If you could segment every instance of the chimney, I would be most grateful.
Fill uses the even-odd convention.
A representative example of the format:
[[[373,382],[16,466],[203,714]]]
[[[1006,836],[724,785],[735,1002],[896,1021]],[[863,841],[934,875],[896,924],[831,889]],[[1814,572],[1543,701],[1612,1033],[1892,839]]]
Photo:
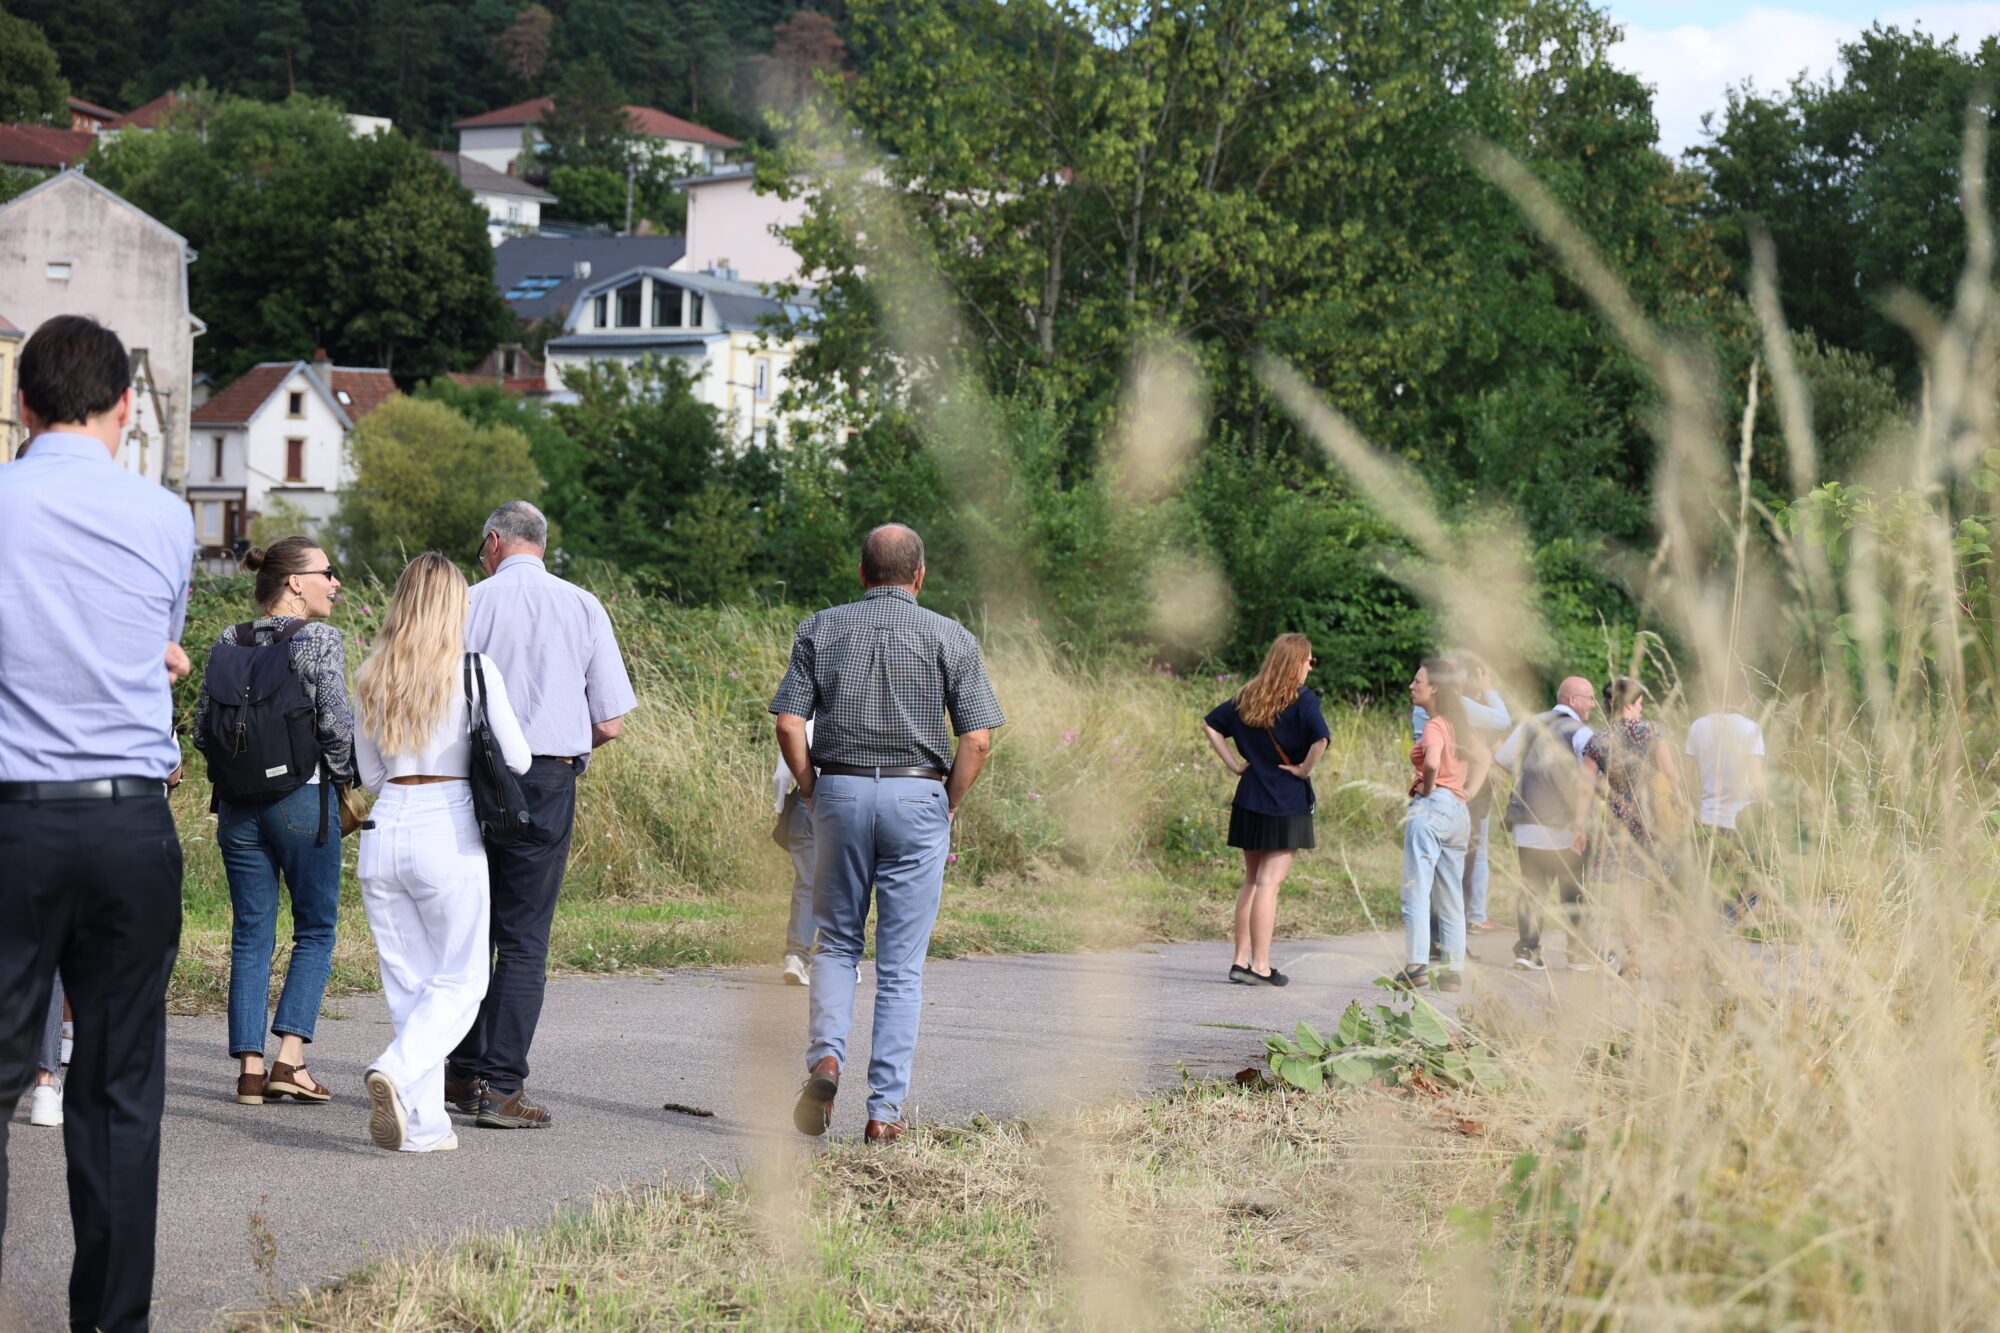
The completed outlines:
[[[572,266],[572,279],[587,279],[591,276],[592,270],[591,262],[586,260],[574,262]]]
[[[315,348],[311,368],[315,376],[330,390],[332,386],[333,363],[325,348]]]

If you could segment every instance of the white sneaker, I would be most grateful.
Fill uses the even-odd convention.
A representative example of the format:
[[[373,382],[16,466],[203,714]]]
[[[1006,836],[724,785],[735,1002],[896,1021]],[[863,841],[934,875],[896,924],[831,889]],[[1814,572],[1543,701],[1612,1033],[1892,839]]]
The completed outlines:
[[[785,982],[790,985],[810,986],[809,966],[807,960],[798,955],[789,954],[785,956],[783,971]]]
[[[369,1134],[374,1143],[381,1148],[393,1151],[402,1148],[408,1137],[408,1115],[398,1091],[387,1075],[372,1069],[365,1074],[365,1086],[370,1098]]]
[[[40,1084],[32,1089],[29,1123],[36,1126],[57,1127],[63,1126],[62,1091],[58,1085]]]

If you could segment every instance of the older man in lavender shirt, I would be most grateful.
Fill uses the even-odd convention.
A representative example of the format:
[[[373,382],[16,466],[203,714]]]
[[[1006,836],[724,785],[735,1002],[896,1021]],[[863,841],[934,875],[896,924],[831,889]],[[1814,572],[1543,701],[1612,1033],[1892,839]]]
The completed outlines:
[[[27,341],[19,360],[20,410],[33,436],[31,455],[0,468],[0,1184],[0,1230],[6,1222],[6,1124],[33,1073],[40,1030],[59,967],[78,1030],[67,1088],[64,1128],[75,1251],[70,1288],[71,1327],[118,1333],[147,1329],[154,1269],[161,1120],[164,1100],[166,990],[179,941],[182,858],[165,791],[181,760],[172,728],[171,675],[186,674],[187,658],[176,645],[185,617],[195,537],[187,504],[113,461],[133,410],[128,355],[115,334],[90,319],[65,315],[48,321]]]
[[[534,759],[519,782],[535,827],[530,837],[508,846],[488,846],[493,959],[490,983],[473,1026],[447,1063],[446,1097],[486,1128],[541,1128],[553,1123],[547,1108],[527,1101],[528,1054],[542,1008],[552,919],[565,872],[574,818],[576,783],[595,747],[612,741],[637,702],[607,614],[596,597],[546,570],[547,522],[534,506],[518,500],[497,508],[485,523],[479,560],[490,576],[472,588],[467,649],[484,653],[499,666]]]

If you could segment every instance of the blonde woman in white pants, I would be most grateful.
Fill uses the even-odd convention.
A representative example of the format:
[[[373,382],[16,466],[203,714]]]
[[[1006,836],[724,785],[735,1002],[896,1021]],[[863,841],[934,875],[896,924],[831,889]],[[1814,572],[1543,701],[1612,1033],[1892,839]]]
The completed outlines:
[[[359,846],[359,881],[396,1037],[367,1071],[371,1139],[383,1148],[414,1153],[457,1148],[444,1100],[444,1059],[469,1030],[487,986],[489,898],[486,857],[474,814],[470,783],[469,722],[460,669],[469,599],[465,579],[453,562],[429,551],[411,562],[397,582],[376,647],[357,673],[356,761],[364,787],[380,795]],[[510,770],[524,773],[532,759],[497,666],[480,654],[487,695],[487,717]]]

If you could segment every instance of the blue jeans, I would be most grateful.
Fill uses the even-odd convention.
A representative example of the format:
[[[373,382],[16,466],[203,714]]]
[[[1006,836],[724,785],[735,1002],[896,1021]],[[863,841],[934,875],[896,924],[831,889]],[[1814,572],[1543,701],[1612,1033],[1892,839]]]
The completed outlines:
[[[1438,919],[1443,966],[1460,967],[1465,956],[1466,926],[1463,872],[1471,825],[1466,804],[1443,787],[1426,796],[1411,797],[1405,819],[1401,901],[1409,965],[1424,965],[1428,960],[1432,914]]]
[[[1467,899],[1466,909],[1469,922],[1482,922],[1488,919],[1488,893],[1490,880],[1489,841],[1491,818],[1490,812],[1479,821],[1465,863],[1465,879]]]
[[[811,806],[794,796],[791,800],[787,821],[788,853],[794,869],[794,880],[786,938],[785,954],[809,959],[814,949],[815,929],[813,887],[816,857]]]
[[[280,799],[265,803],[219,802],[217,840],[227,873],[233,909],[232,950],[228,1011],[230,1054],[263,1054],[281,875],[291,899],[294,949],[270,1032],[311,1041],[332,964],[342,870],[338,802],[327,788],[329,827],[324,845],[318,845],[322,785],[309,783]]]
[[[816,848],[814,900],[819,943],[811,967],[808,1067],[830,1054],[844,1063],[872,892],[876,912],[876,995],[868,1073],[868,1118],[886,1122],[901,1120],[919,1028],[923,967],[940,900],[951,829],[944,784],[926,779],[822,776],[815,787],[812,817]]]

